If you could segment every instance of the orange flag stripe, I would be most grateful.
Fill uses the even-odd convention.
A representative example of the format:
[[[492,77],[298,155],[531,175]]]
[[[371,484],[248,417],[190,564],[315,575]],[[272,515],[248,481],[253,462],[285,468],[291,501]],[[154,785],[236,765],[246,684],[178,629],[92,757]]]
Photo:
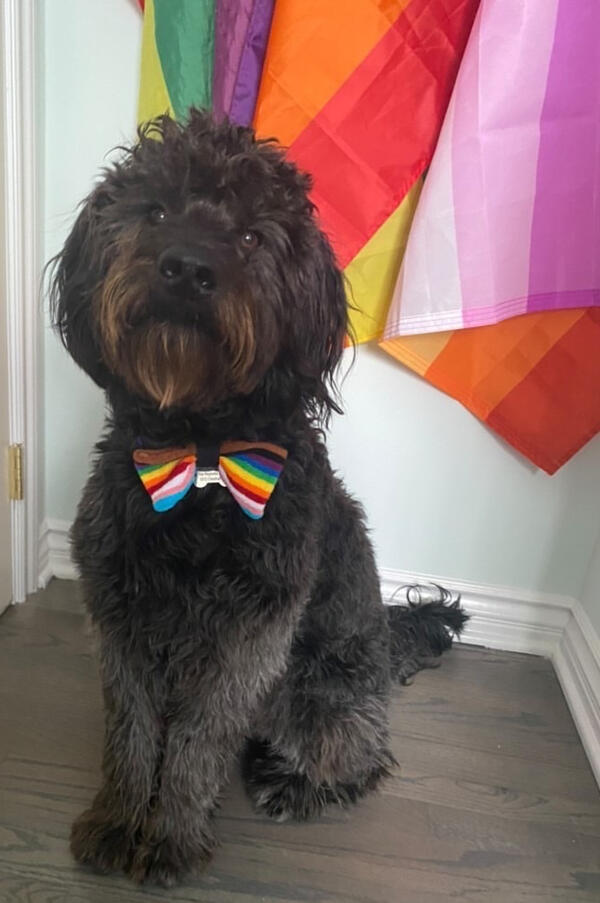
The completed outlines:
[[[275,136],[283,145],[290,145],[335,93],[386,32],[408,4],[408,0],[326,0],[280,0],[275,5],[264,69],[255,114],[255,128],[265,137]],[[310,61],[306,57],[306,47],[310,47]]]
[[[446,346],[452,337],[453,332],[442,332],[387,339],[378,343],[380,347],[397,360],[409,367],[421,376],[425,376],[429,367]]]
[[[586,310],[554,346],[504,398],[489,415],[487,423],[548,473],[552,474],[600,430],[600,311],[595,308]]]
[[[441,388],[452,386],[451,393],[471,394],[479,416],[485,419],[493,408],[517,385],[557,342],[583,315],[582,310],[570,310],[520,316],[493,325],[455,331],[447,343],[426,371],[426,378]]]
[[[381,347],[398,360],[426,378],[430,383],[457,400],[548,473],[553,473],[593,436],[600,430],[600,314],[596,308],[525,315],[494,325],[424,336],[407,336],[381,342]]]
[[[418,373],[438,388],[457,399],[483,420],[555,345],[570,328],[586,314],[581,310],[531,314],[509,319],[499,324],[450,332],[400,337],[383,341],[379,344],[386,352]]]

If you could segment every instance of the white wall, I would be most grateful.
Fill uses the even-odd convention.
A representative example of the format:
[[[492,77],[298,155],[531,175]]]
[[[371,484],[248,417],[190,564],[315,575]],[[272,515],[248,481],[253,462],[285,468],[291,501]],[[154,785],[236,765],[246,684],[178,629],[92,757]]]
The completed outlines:
[[[584,584],[581,600],[582,604],[598,634],[600,637],[600,537],[594,549]]]
[[[132,0],[38,0],[44,19],[45,162],[44,187],[45,228],[44,251],[46,261],[59,250],[73,220],[76,206],[89,191],[108,150],[132,137],[136,118],[141,16]],[[103,395],[72,363],[51,332],[45,331],[45,439],[46,453],[45,508],[47,517],[71,520],[80,491],[88,471],[88,453],[99,432],[103,417]]]
[[[600,440],[594,440],[553,478],[534,469],[457,404],[377,350],[363,347],[343,389],[347,414],[334,422],[330,444],[333,462],[366,506],[381,567],[574,595],[582,593],[586,571],[600,531]],[[45,6],[46,171],[45,175],[46,257],[58,251],[76,205],[90,187],[107,149],[132,134],[135,118],[140,21],[133,2],[115,0],[40,0]],[[87,456],[100,428],[103,404],[99,391],[73,367],[52,335],[46,336],[46,516],[71,520],[88,466]]]
[[[343,388],[347,415],[334,423],[330,443],[333,461],[368,510],[380,566],[474,581],[578,596],[581,591],[591,551],[600,531],[600,436],[590,443],[552,478],[535,468],[457,403],[405,369],[379,349],[363,348]]]

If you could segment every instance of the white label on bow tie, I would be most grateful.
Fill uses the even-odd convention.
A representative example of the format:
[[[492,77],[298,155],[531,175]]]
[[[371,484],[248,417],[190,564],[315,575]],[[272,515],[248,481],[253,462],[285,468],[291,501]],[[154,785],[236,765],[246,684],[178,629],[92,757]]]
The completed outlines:
[[[202,470],[198,470],[195,479],[195,486],[198,488],[203,488],[210,484],[220,484],[221,486],[225,486],[225,484],[222,480],[218,470],[214,469],[206,469]]]

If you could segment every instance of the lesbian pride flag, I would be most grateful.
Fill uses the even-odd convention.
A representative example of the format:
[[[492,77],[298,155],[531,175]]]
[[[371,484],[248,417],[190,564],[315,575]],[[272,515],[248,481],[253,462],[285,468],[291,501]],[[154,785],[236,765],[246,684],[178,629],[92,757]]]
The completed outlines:
[[[600,2],[594,0],[483,0],[462,62],[437,148],[416,214],[385,331],[385,337],[488,325],[520,314],[600,305]]]
[[[386,351],[463,404],[540,467],[552,474],[600,429],[600,71],[600,2],[587,0],[482,0],[413,225],[381,345]]]

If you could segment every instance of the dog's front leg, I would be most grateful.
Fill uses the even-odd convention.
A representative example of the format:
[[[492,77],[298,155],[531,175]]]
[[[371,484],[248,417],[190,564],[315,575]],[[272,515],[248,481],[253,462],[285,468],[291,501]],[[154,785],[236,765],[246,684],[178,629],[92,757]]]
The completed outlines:
[[[129,865],[139,838],[139,831],[149,809],[158,771],[161,737],[161,723],[157,715],[156,702],[160,690],[157,677],[130,662],[128,656],[119,653],[117,644],[102,644],[101,660],[105,709],[105,730],[103,764],[104,783],[90,807],[74,823],[71,836],[71,849],[77,861],[91,865],[104,872],[123,869]]]
[[[193,711],[186,705],[169,723],[161,767],[157,796],[145,825],[129,873],[136,881],[169,886],[181,879],[185,874],[206,863],[210,858],[215,845],[212,818],[219,792],[225,780],[230,762],[242,743],[245,718],[241,714],[239,724],[235,725],[227,719],[219,724],[208,717],[206,709]]]
[[[261,701],[287,666],[288,655],[299,606],[290,603],[275,616],[267,615],[253,631],[239,630],[238,622],[231,625],[229,652],[225,654],[226,632],[222,627],[220,648],[217,653],[208,652],[201,668],[180,671],[180,680],[171,687],[164,750],[161,762],[156,797],[128,872],[135,881],[169,886],[207,862],[215,845],[212,820],[219,793],[226,779],[229,766],[240,748]]]

